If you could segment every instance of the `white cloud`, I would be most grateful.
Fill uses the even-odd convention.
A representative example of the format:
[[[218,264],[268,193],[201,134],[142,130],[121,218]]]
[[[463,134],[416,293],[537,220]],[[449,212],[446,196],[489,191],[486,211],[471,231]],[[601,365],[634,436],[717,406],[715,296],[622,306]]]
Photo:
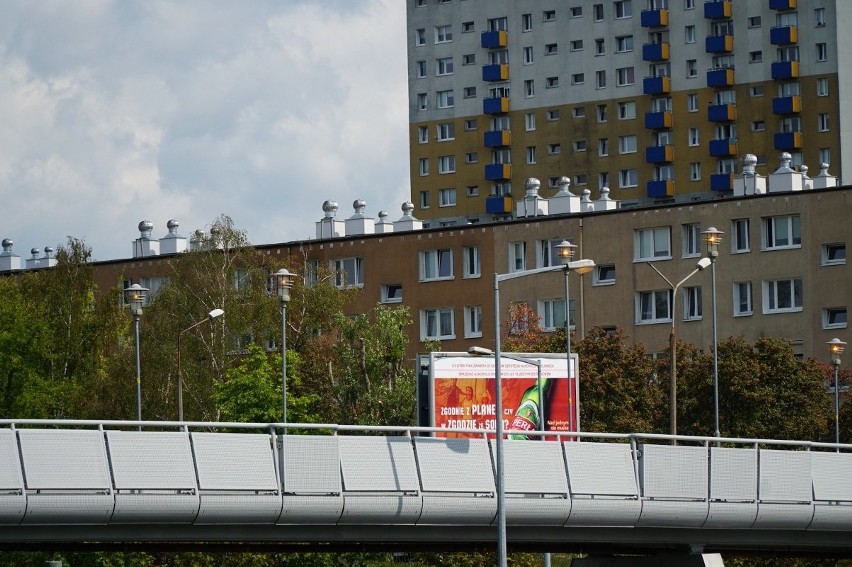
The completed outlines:
[[[177,217],[185,236],[225,212],[256,244],[310,238],[324,199],[341,202],[340,216],[348,216],[353,199],[364,198],[372,215],[385,208],[393,217],[409,194],[404,3],[393,0],[207,2],[203,1],[134,3],[117,0],[87,0],[79,2],[47,1],[9,4],[0,27],[0,121],[5,127],[0,141],[0,196],[8,213],[0,223],[0,238],[14,238],[19,256],[31,247],[61,244],[67,235],[85,238],[99,259],[128,257],[139,220],[152,220],[155,236],[166,233],[166,220]]]

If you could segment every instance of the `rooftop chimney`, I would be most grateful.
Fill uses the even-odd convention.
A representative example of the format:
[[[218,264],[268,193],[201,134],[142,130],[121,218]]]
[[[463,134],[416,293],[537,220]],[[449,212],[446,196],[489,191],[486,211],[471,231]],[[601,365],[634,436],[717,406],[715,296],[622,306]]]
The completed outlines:
[[[828,173],[829,163],[821,163],[819,174],[813,178],[813,188],[818,189],[832,187],[836,187],[838,184],[838,179]]]
[[[757,161],[757,157],[753,154],[747,154],[742,158],[743,167],[742,174],[734,178],[733,183],[733,193],[735,197],[765,194],[767,185],[766,177],[756,173],[755,168]]]
[[[791,154],[783,151],[779,156],[779,166],[777,170],[768,176],[768,191],[771,193],[780,192],[801,191],[803,187],[803,182],[802,175],[790,167],[792,158]]]
[[[137,225],[140,232],[140,237],[133,242],[133,258],[147,257],[159,254],[159,241],[151,239],[153,225],[150,221],[144,220]]]
[[[351,236],[361,234],[373,234],[375,231],[375,220],[366,216],[364,212],[366,205],[364,200],[358,199],[353,202],[354,213],[350,218],[346,219],[344,225],[346,234]]]
[[[379,220],[375,226],[375,233],[392,233],[394,230],[394,226],[392,222],[388,221],[388,217],[389,215],[387,211],[381,210],[378,214]]]
[[[12,249],[14,244],[13,240],[7,238],[2,240],[2,253],[0,253],[0,271],[6,272],[21,269],[21,260],[19,256],[13,253]]]
[[[168,234],[161,238],[159,242],[161,254],[173,254],[186,251],[187,249],[187,239],[178,234],[179,222],[176,220],[172,219],[167,222]]]
[[[335,218],[338,207],[337,203],[327,199],[322,206],[324,213],[324,218],[316,223],[316,236],[318,239],[342,237],[346,235],[345,222]]]
[[[516,203],[516,216],[520,218],[523,217],[534,217],[548,214],[548,201],[539,196],[540,181],[537,178],[531,177],[525,181],[525,195],[522,201]]]
[[[559,188],[558,192],[550,199],[549,205],[550,213],[555,214],[576,213],[580,211],[580,198],[569,191],[571,182],[570,177],[563,176],[558,179],[557,184]]]
[[[414,205],[410,201],[406,201],[401,205],[401,209],[403,212],[403,216],[394,223],[394,231],[402,231],[419,230],[423,228],[423,222],[413,217],[412,213],[414,209]]]

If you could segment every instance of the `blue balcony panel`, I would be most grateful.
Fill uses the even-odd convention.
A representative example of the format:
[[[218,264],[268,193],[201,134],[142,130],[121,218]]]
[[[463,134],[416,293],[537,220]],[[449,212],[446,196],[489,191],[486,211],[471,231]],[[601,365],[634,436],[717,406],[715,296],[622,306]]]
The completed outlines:
[[[786,97],[776,97],[772,99],[772,103],[773,113],[781,115],[801,113],[801,96],[788,96]]]
[[[771,10],[789,10],[796,9],[797,5],[797,0],[769,0],[769,6]]]
[[[494,64],[492,65],[485,65],[482,69],[482,77],[484,81],[497,81],[508,80],[509,77],[508,64]]]
[[[710,141],[709,146],[710,155],[716,157],[727,157],[736,155],[737,151],[737,144],[729,139],[725,138],[723,139],[715,139]]]
[[[660,76],[658,77],[646,77],[643,81],[643,90],[644,94],[658,94],[667,93],[671,91],[670,81],[670,77],[664,76]]]
[[[724,122],[736,120],[736,104],[718,104],[708,106],[708,120],[714,122]]]
[[[647,182],[647,196],[650,198],[655,198],[674,197],[674,181],[669,179],[670,180],[653,180]]]
[[[732,14],[732,6],[730,0],[726,0],[722,1],[709,1],[704,3],[704,15],[705,19],[724,19],[731,18]]]
[[[672,128],[672,113],[669,111],[663,111],[661,112],[649,112],[645,114],[645,128],[654,129]]]
[[[802,132],[780,132],[774,134],[774,148],[777,150],[785,150],[798,149],[802,148]]]
[[[642,27],[660,27],[667,26],[669,22],[669,14],[667,9],[657,9],[653,10],[642,10],[640,17],[640,22]]]
[[[673,146],[669,145],[661,145],[659,146],[652,146],[646,147],[646,163],[671,163],[673,160]]]
[[[717,88],[731,86],[734,84],[734,70],[731,68],[719,68],[707,70],[707,86]]]
[[[733,35],[724,35],[708,36],[705,40],[705,51],[712,54],[729,53],[733,51]]]
[[[733,173],[718,173],[716,174],[711,174],[710,179],[711,190],[716,191],[728,191],[732,190],[732,185]]]
[[[493,97],[483,99],[483,114],[501,114],[509,112],[509,97]]]
[[[774,45],[790,45],[798,42],[798,29],[794,26],[784,26],[782,27],[774,27],[770,29],[770,42]]]
[[[481,34],[481,47],[490,49],[493,48],[500,48],[508,46],[508,35],[506,31],[486,31]]]
[[[780,61],[778,62],[773,62],[771,66],[771,74],[772,78],[777,80],[780,79],[782,80],[787,79],[799,77],[799,61]]]
[[[512,198],[508,196],[490,196],[486,198],[486,212],[492,214],[504,214],[512,212]]]

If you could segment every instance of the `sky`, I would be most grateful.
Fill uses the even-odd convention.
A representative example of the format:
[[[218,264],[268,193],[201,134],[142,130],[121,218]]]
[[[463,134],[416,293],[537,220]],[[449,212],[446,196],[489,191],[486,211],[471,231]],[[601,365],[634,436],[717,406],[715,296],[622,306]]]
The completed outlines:
[[[352,201],[363,198],[369,217],[385,209],[392,221],[402,214],[399,206],[410,198],[408,168],[408,122],[405,2],[398,0],[8,0],[0,8],[0,238],[14,240],[14,252],[26,260],[32,248],[63,245],[69,236],[84,240],[97,260],[129,258],[140,220],[153,222],[152,238],[165,236],[169,218],[180,221],[179,234],[187,237],[197,229],[207,230],[218,215],[227,214],[255,245],[313,238],[325,199],[339,203],[338,219],[353,215]]]

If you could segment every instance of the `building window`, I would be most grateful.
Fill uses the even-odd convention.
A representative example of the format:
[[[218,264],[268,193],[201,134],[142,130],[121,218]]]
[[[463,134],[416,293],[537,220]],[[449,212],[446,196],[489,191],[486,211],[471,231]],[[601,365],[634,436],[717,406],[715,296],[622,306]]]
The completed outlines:
[[[684,10],[690,10],[695,9],[695,0],[684,0]]]
[[[477,130],[478,126],[477,125],[477,119],[466,119],[464,123],[464,127],[465,131],[473,131]]]
[[[465,54],[463,55],[462,56],[462,65],[465,66],[470,65],[474,65],[476,61],[476,59],[475,54]]]
[[[605,38],[595,38],[595,55],[597,56],[605,54]]]
[[[624,169],[619,171],[619,188],[625,188],[634,187],[638,185],[638,174],[636,169]]]
[[[598,173],[598,186],[601,188],[605,187],[609,188],[609,174],[606,170]]]
[[[453,265],[452,250],[448,249],[437,249],[424,251],[420,253],[420,281],[427,281],[453,279]]]
[[[559,80],[558,76],[552,76],[546,78],[546,88],[555,88],[559,86]]]
[[[619,136],[619,154],[635,153],[637,150],[637,139],[636,135],[627,135],[623,136]]]
[[[524,80],[524,89],[525,97],[529,98],[535,96],[534,83],[532,79]]]
[[[700,132],[699,128],[689,128],[688,133],[688,145],[694,147],[700,145]]]
[[[818,154],[819,163],[831,164],[830,148],[820,148]]]
[[[598,104],[596,109],[597,115],[597,121],[600,123],[607,122],[608,118],[607,104]]]
[[[734,219],[732,222],[732,230],[731,253],[745,253],[750,252],[749,219]]]
[[[763,52],[759,50],[757,51],[753,51],[749,52],[749,63],[759,63],[763,61],[762,53]]]
[[[618,102],[618,115],[619,119],[636,119],[636,105],[634,101],[628,101],[626,102]]]
[[[734,316],[749,316],[753,314],[752,287],[751,282],[735,282],[733,285],[733,300]]]
[[[478,163],[478,153],[476,152],[467,152],[465,155],[465,163],[468,164],[473,164]]]
[[[598,156],[603,157],[609,155],[608,148],[608,138],[599,138],[598,141]]]
[[[751,125],[751,127],[752,131],[756,132],[760,132],[765,131],[765,121],[761,120],[757,120],[759,121],[753,121]]]
[[[358,257],[334,260],[333,264],[333,268],[335,272],[335,280],[337,288],[358,287],[363,287],[364,281],[363,259]]]
[[[475,23],[472,21],[467,21],[462,23],[462,30],[461,28],[462,33],[470,33],[475,31]]]
[[[603,21],[605,17],[604,12],[604,4],[593,4],[593,11],[594,21],[598,22]]]
[[[466,196],[469,197],[475,197],[479,196],[479,186],[473,185],[466,187]]]
[[[816,82],[817,96],[828,96],[829,93],[828,80],[827,78],[818,78]]]
[[[463,271],[463,278],[477,278],[481,276],[481,267],[479,247],[463,247],[462,251]]]
[[[438,173],[443,174],[454,173],[456,169],[455,164],[455,156],[440,156],[438,159],[438,166],[439,164]]]
[[[575,73],[571,75],[571,84],[574,85],[583,84],[584,82],[584,73]]]
[[[762,26],[761,16],[754,16],[748,18],[748,28],[758,28]]]
[[[699,181],[701,178],[701,166],[700,162],[690,162],[690,181]]]
[[[847,328],[847,307],[834,307],[832,308],[827,308],[822,310],[822,329],[830,329]]]
[[[816,8],[814,11],[814,19],[816,27],[822,27],[826,26],[826,13],[825,8]]]
[[[616,281],[616,272],[614,264],[602,264],[595,267],[593,278],[593,285],[613,285]]]
[[[698,112],[698,97],[697,93],[687,93],[687,112]]]
[[[418,126],[418,143],[423,144],[428,143],[428,126]]]
[[[634,261],[638,262],[665,259],[671,259],[671,232],[670,227],[654,227],[656,228],[639,229],[634,231]]]
[[[522,31],[527,32],[532,30],[532,14],[522,14]]]
[[[552,331],[565,325],[565,299],[552,299],[538,302],[538,314],[540,318],[542,330],[547,331]],[[574,323],[573,300],[569,305],[571,312],[569,315],[571,319],[572,327]]]
[[[816,61],[827,61],[828,56],[828,52],[827,43],[816,43]]]
[[[422,78],[426,77],[427,73],[427,61],[416,61],[416,70],[417,78]]]
[[[694,78],[698,76],[697,61],[698,60],[690,59],[686,61],[686,74],[687,78]]]
[[[587,150],[587,144],[586,140],[575,140],[573,143],[573,151],[576,152],[586,152]]]
[[[456,206],[456,190],[453,188],[448,188],[444,189],[439,189],[439,206],[443,207]]]
[[[428,95],[425,93],[420,93],[417,95],[418,105],[418,109],[422,111],[428,109]]]
[[[402,301],[402,284],[383,284],[381,287],[381,303],[398,303]]]
[[[583,14],[582,7],[580,6],[569,7],[569,18],[578,18],[582,17],[582,12]]]
[[[535,131],[536,127],[535,113],[531,112],[525,113],[525,131]]]
[[[829,117],[828,113],[818,113],[818,132],[825,132],[829,130]]]
[[[701,287],[685,287],[683,290],[683,320],[687,321],[694,320],[700,320],[702,317],[702,298]]]
[[[428,209],[430,206],[430,194],[428,190],[423,190],[419,192],[419,199],[420,209]]]
[[[543,20],[544,22],[548,22],[555,21],[556,19],[556,11],[554,10],[545,10],[543,13]]]
[[[426,30],[422,28],[416,29],[415,34],[415,46],[423,46],[426,42],[425,38]]]
[[[435,43],[446,43],[452,41],[452,25],[444,25],[440,26],[435,26]]]
[[[646,324],[667,322],[671,322],[670,303],[670,290],[658,290],[656,291],[640,292],[636,294],[636,320],[637,324]]]
[[[451,75],[453,72],[453,59],[450,57],[446,58],[440,58],[436,60],[436,76]]]
[[[436,137],[438,141],[446,141],[454,139],[454,123],[444,123],[436,125]]]
[[[800,217],[798,214],[763,218],[763,250],[770,250],[794,248],[801,248],[801,232]]]
[[[802,311],[802,282],[801,278],[790,278],[792,279],[770,280],[763,280],[763,313],[767,314]]]
[[[557,251],[556,246],[562,242],[562,239],[545,239],[536,241],[536,267],[541,268],[559,265],[560,261]]]
[[[526,149],[526,164],[536,164],[536,146],[527,146]]]
[[[628,18],[632,17],[632,4],[631,0],[621,0],[614,2],[614,13],[616,19]]]
[[[549,121],[556,121],[560,119],[561,113],[559,109],[550,109],[546,111],[546,120]]]
[[[526,243],[522,241],[509,243],[509,271],[511,272],[522,271],[526,269],[525,257]]]
[[[615,39],[616,46],[615,51],[617,53],[622,53],[629,52],[633,51],[633,35],[627,35],[625,36],[617,36]]]
[[[448,307],[447,308],[431,309],[426,309],[421,312],[421,340],[429,339],[440,340],[455,339],[454,326],[454,310]]]
[[[686,25],[685,28],[685,43],[690,44],[696,42],[695,25]]]
[[[701,256],[701,251],[702,239],[700,226],[698,223],[682,224],[682,257],[687,258]]]
[[[561,144],[557,143],[550,143],[552,144],[548,144],[548,153],[549,155],[553,155],[560,154],[561,152]]]
[[[524,46],[523,49],[523,64],[526,65],[534,63],[534,52],[532,46]]]
[[[825,266],[846,264],[846,247],[845,243],[832,243],[822,245],[821,254],[821,265]]]
[[[757,85],[759,86],[754,86],[750,87],[750,96],[753,97],[759,97],[764,95],[764,87],[761,85]]]
[[[572,40],[570,43],[570,51],[579,51],[583,49],[583,40]],[[552,55],[557,53],[557,44],[548,44],[545,51],[546,55]]]
[[[475,306],[465,306],[464,310],[465,338],[476,338],[482,336],[482,308],[480,304]]]
[[[454,95],[452,90],[447,90],[445,91],[437,91],[436,95],[437,103],[437,108],[450,108],[454,106]]]
[[[606,88],[606,72],[607,71],[603,70],[596,71],[596,76],[595,85],[597,89],[601,89]]]
[[[419,173],[421,176],[425,176],[429,174],[429,165],[428,158],[419,158]]]
[[[477,87],[465,87],[463,90],[463,97],[466,98],[475,98],[477,93],[476,88]]]

